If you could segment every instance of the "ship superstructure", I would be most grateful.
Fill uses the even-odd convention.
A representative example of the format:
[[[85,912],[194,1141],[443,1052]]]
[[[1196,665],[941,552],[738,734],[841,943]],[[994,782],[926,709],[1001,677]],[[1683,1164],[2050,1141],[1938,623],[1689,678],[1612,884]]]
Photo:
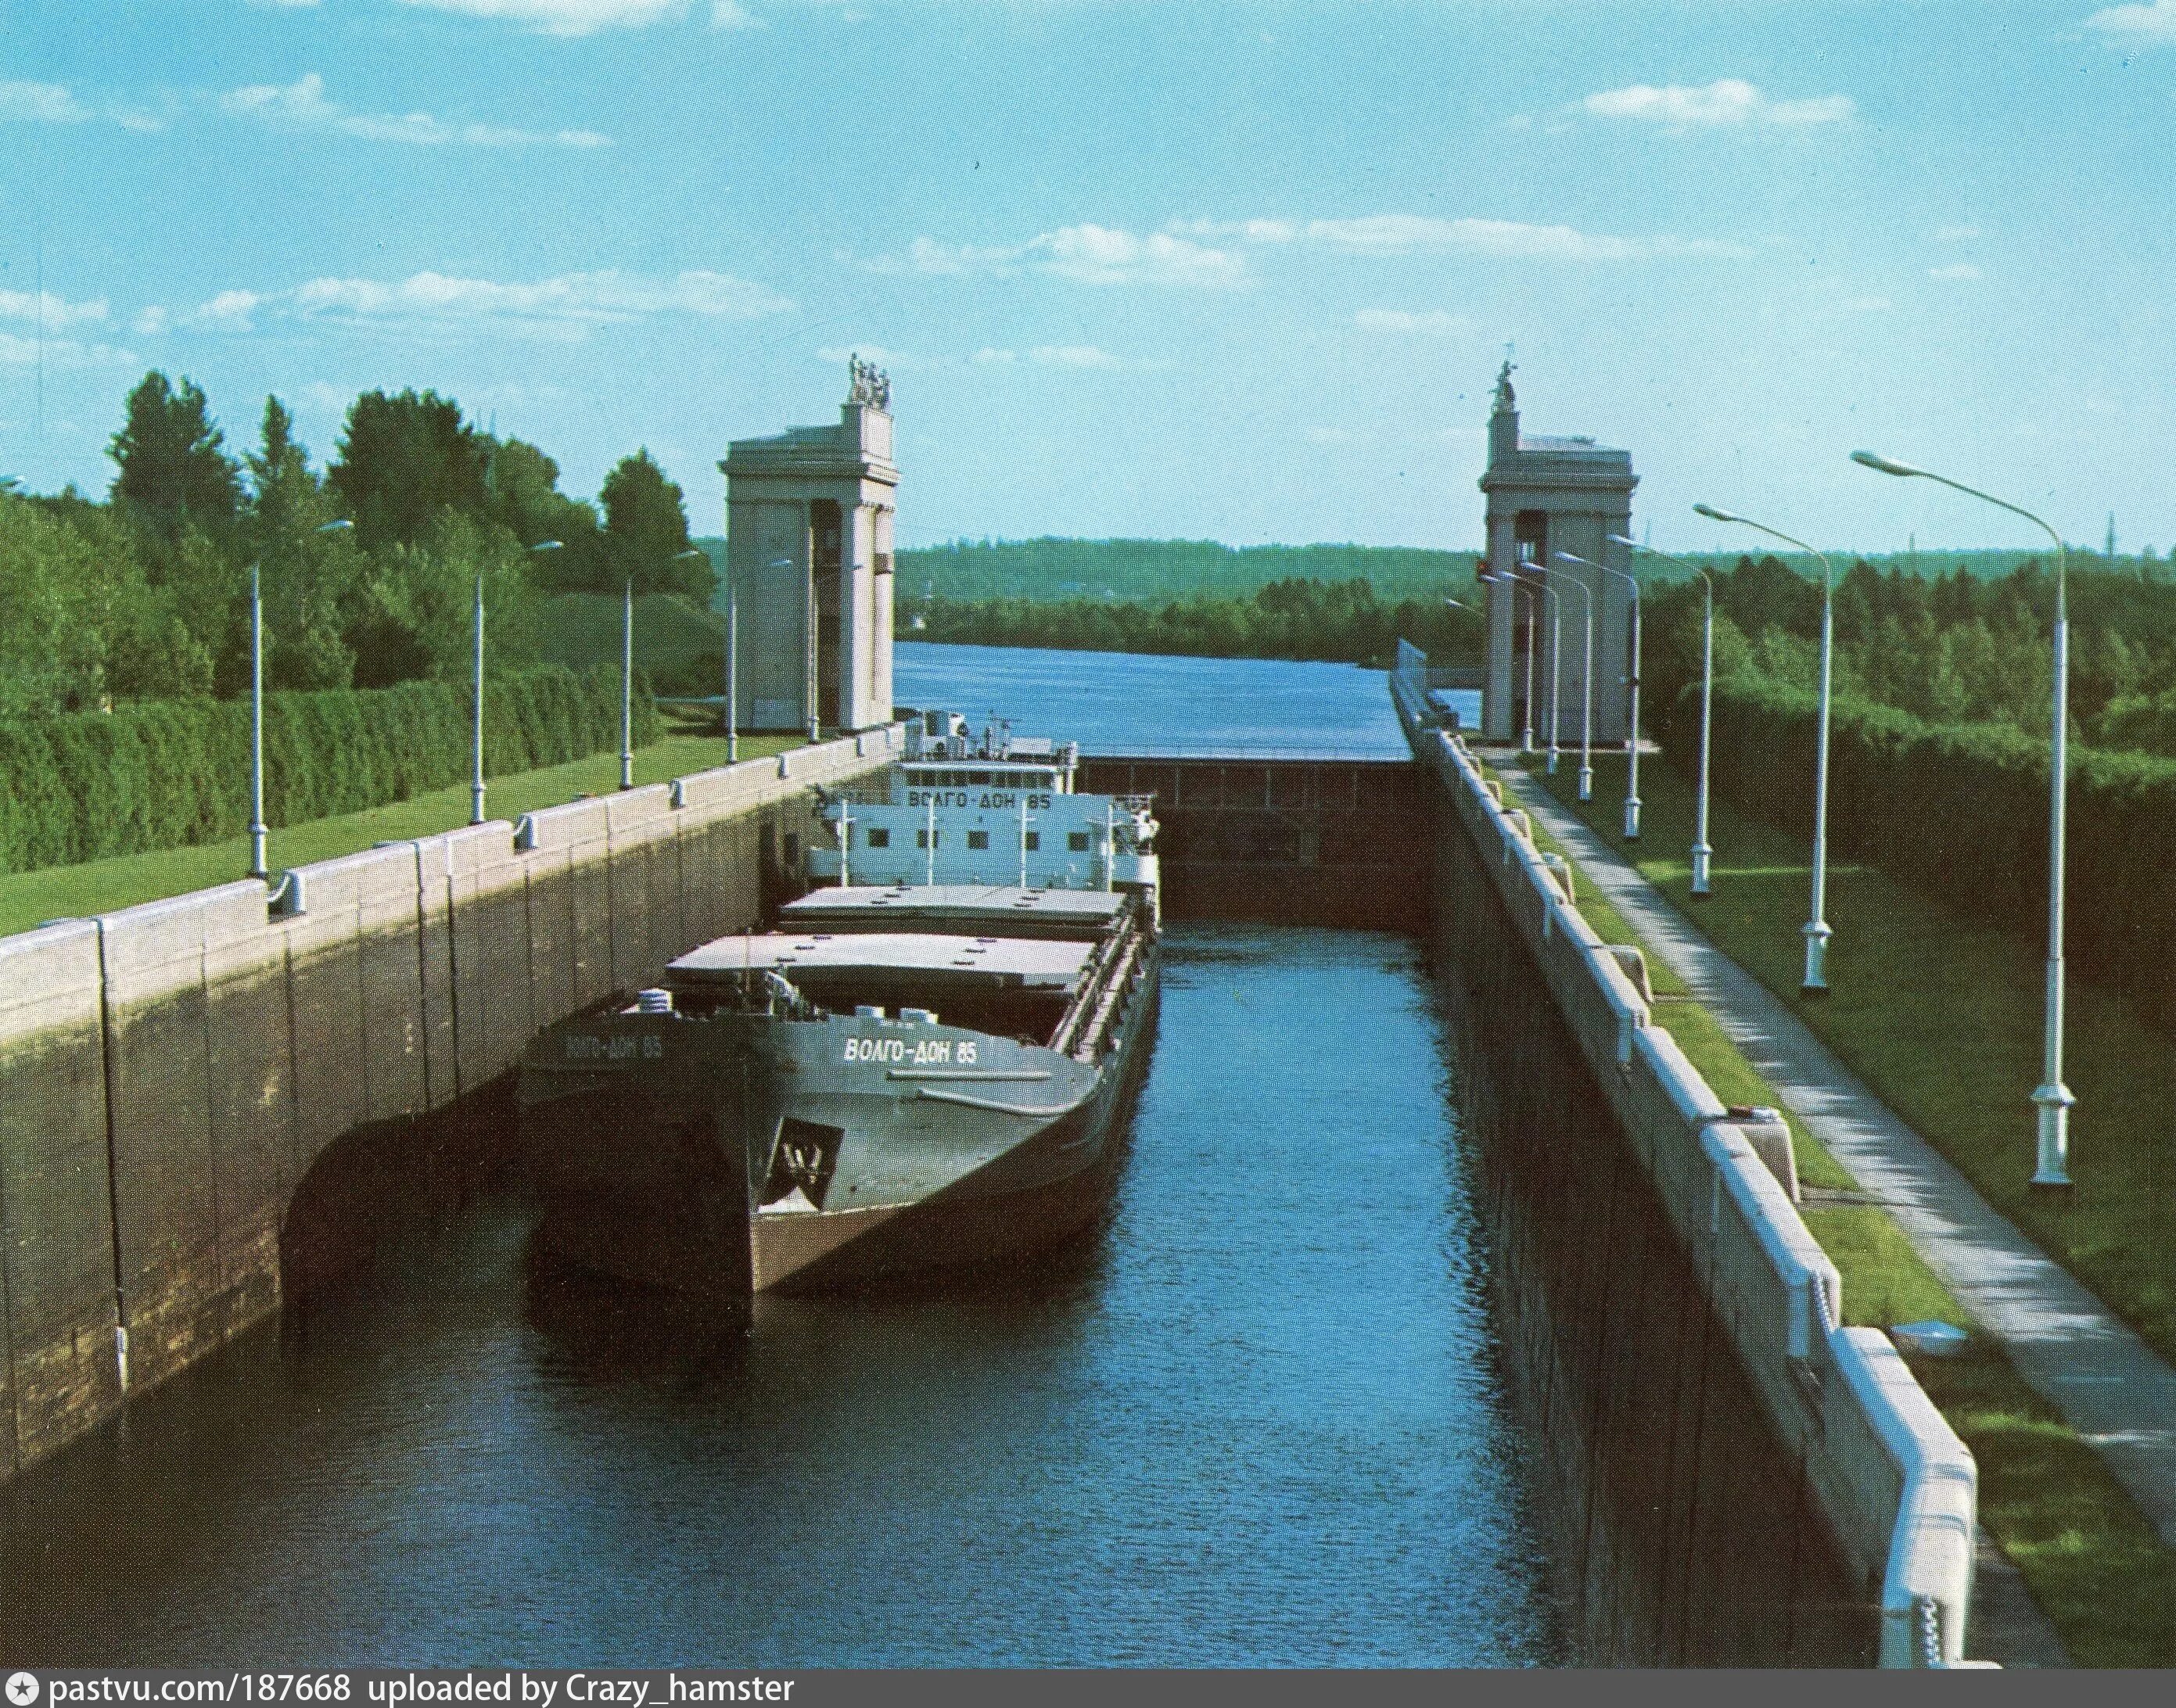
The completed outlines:
[[[828,802],[824,812],[838,846],[809,850],[809,874],[819,881],[849,885],[1012,885],[1023,889],[1115,890],[1155,897],[1159,885],[1151,797],[1145,795],[1080,795],[1073,790],[1079,746],[1013,736],[1002,724],[986,726],[978,737],[959,714],[931,712],[909,721],[906,753],[874,787]]]

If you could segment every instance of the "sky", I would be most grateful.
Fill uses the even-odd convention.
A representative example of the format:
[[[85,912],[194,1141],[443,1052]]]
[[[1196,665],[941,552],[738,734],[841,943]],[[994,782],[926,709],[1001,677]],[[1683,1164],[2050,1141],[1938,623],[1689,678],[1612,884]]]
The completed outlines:
[[[1667,551],[1758,544],[1690,513],[1702,499],[1823,544],[1868,551],[2035,544],[2032,525],[1935,487],[1852,467],[1860,446],[1934,469],[2040,512],[2073,542],[2176,545],[2176,0],[2103,6],[2088,0],[0,0],[0,476],[103,491],[126,393],[149,367],[199,381],[236,449],[254,442],[265,394],[280,394],[323,462],[358,391],[429,386],[558,460],[566,490],[589,497],[618,458],[645,444],[683,487],[697,532],[721,530],[726,443],[836,418],[852,351],[889,369],[898,426],[900,544],[1049,534],[1474,547],[1488,395],[1509,348],[1527,432],[1587,434],[1633,453],[1636,528]]]

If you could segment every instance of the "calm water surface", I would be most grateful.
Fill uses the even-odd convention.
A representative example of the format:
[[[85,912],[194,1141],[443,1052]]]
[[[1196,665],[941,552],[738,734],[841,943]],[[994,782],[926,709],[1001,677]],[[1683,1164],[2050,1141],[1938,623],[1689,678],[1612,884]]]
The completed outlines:
[[[400,1248],[372,1282],[226,1350],[0,1498],[0,1659],[154,1662],[1283,1663],[1514,1664],[1563,1658],[1489,1337],[1482,1242],[1460,1155],[1440,1019],[1412,944],[1395,938],[1282,928],[1179,927],[1172,933],[1162,1028],[1112,1218],[1020,1283],[758,1305],[747,1325],[717,1323],[536,1265],[522,1199],[493,1196]]]
[[[895,695],[900,704],[956,710],[978,721],[992,714],[1012,720],[1020,733],[1077,739],[1091,754],[1297,753],[1403,759],[1408,753],[1392,710],[1384,672],[1332,663],[1212,659],[916,643],[896,646]],[[1451,695],[1469,723],[1478,723],[1480,695]]]

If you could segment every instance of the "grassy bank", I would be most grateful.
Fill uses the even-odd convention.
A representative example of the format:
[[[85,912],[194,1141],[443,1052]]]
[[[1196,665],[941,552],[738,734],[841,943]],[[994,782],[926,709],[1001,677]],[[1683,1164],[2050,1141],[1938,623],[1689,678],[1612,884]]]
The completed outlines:
[[[246,874],[249,846],[247,836],[213,844],[136,855],[0,877],[0,935],[23,931],[49,919],[90,916],[237,880]],[[359,851],[378,842],[437,834],[469,823],[470,787],[464,784],[366,811],[319,819],[273,832],[268,856],[274,870]],[[616,753],[487,780],[487,812],[493,819],[505,819],[618,788],[619,761]],[[638,785],[655,783],[725,764],[723,737],[683,734],[667,737],[636,752],[634,774]],[[797,737],[743,737],[739,750],[743,759],[770,754],[802,744]]]
[[[1912,1359],[1920,1383],[1972,1452],[1981,1471],[1979,1521],[2021,1572],[2075,1662],[2083,1666],[2176,1666],[2176,1561],[2092,1449],[2019,1376],[1997,1344],[1977,1331],[1964,1352],[1951,1359]],[[1874,1205],[1818,1202],[1821,1192],[1852,1190],[1854,1179],[1787,1112],[1803,1185],[1816,1190],[1803,1220],[1840,1270],[1846,1325],[1883,1328],[1929,1317],[1978,1327],[1915,1250],[1891,1216]],[[1590,881],[1580,883],[1577,906],[1605,940],[1642,947],[1655,999],[1651,1014],[1726,1103],[1781,1104],[1771,1086]],[[1601,764],[1587,824],[1599,830],[1623,799],[1602,787]],[[1666,862],[1651,808],[1643,813],[1643,847]],[[1537,845],[1579,862],[1538,824]],[[1653,797],[1649,766],[1642,764],[1642,802]],[[1575,795],[1575,772],[1559,771],[1559,780]],[[1721,823],[1711,820],[1711,840],[1722,846]]]
[[[1624,758],[1597,754],[1594,802],[1579,809],[1572,769],[1542,781],[1694,920],[1721,949],[1783,999],[1869,1086],[1972,1181],[1989,1202],[2080,1278],[2166,1358],[2176,1358],[2176,1221],[2168,1211],[2176,1178],[2176,1049],[2120,998],[2072,978],[2068,992],[2067,1080],[2080,1100],[2071,1123],[2075,1197],[2068,1205],[2031,1193],[2036,1113],[2028,1098],[2041,1074],[2044,941],[2037,916],[2007,931],[1969,922],[1872,868],[1831,862],[1827,913],[1835,931],[1826,968],[1831,993],[1809,999],[1799,992],[1810,864],[1806,846],[1716,802],[1711,813],[1715,895],[1698,903],[1689,897],[1693,797],[1687,779],[1667,764],[1642,759],[1643,838],[1629,845],[1621,836]]]

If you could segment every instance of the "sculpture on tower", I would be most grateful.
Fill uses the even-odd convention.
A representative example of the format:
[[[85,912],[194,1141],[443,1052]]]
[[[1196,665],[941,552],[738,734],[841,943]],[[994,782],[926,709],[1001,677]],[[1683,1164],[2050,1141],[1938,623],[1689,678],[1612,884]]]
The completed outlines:
[[[865,362],[856,353],[850,356],[850,391],[847,401],[848,405],[872,407],[889,414],[890,394],[889,377],[872,362]]]

